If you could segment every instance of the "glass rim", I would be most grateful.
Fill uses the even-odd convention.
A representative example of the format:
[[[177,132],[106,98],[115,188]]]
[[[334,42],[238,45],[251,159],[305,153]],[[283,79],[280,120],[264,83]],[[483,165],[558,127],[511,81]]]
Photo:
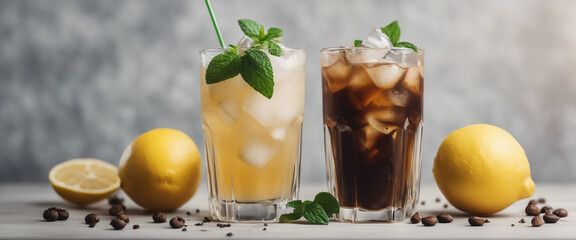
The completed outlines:
[[[198,53],[203,54],[208,53],[223,52],[227,50],[229,50],[232,48],[206,48],[208,49],[203,49]],[[282,51],[291,52],[298,52],[300,51],[305,52],[305,50],[304,49],[292,48],[282,48]],[[242,50],[246,50],[251,48],[249,47],[240,47],[237,49]],[[266,51],[271,48],[259,48],[255,50],[261,50]]]
[[[340,47],[329,47],[321,49],[320,52],[331,51],[350,50],[395,50],[410,50],[414,51],[410,48],[397,47],[385,48],[379,48],[359,47],[348,47],[342,46]],[[418,49],[418,51],[414,53],[422,53],[426,52],[422,49]]]

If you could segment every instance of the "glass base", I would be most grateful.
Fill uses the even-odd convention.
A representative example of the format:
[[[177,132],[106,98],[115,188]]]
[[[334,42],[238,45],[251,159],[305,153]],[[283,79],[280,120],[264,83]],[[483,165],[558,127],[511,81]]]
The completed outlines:
[[[404,220],[406,215],[406,209],[402,208],[388,208],[380,210],[369,210],[357,208],[347,208],[341,207],[340,213],[337,217],[338,220],[342,222],[352,222],[356,223],[365,222],[400,222]]]
[[[229,222],[277,222],[282,213],[287,202],[259,203],[242,203],[234,202],[214,201],[211,205],[212,218],[220,221]]]

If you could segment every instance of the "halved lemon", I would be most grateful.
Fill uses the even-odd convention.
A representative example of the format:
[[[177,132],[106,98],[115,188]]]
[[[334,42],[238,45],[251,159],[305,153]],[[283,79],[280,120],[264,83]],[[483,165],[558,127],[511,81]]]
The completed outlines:
[[[61,197],[70,202],[81,205],[86,205],[100,201],[106,198],[119,189],[120,185],[120,180],[117,168],[113,165],[102,160],[85,158],[87,159],[72,159],[59,164],[53,167],[49,173],[49,180],[53,188]]]

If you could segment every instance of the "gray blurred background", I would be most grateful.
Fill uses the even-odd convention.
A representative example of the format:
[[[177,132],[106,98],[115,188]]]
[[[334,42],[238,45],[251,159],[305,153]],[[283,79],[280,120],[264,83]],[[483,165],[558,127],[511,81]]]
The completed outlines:
[[[235,44],[242,36],[235,20],[248,17],[269,26],[281,27],[285,34],[284,41],[288,46],[307,50],[306,108],[303,140],[301,181],[306,182],[325,182],[322,124],[321,85],[319,52],[322,47],[349,45],[356,39],[361,39],[373,29],[398,19],[403,31],[401,40],[413,42],[426,51],[425,64],[425,116],[422,171],[423,183],[433,183],[432,166],[436,150],[446,135],[458,128],[475,123],[494,124],[510,132],[524,147],[530,161],[533,179],[538,182],[574,182],[576,178],[576,51],[576,1],[514,0],[473,1],[463,0],[401,1],[359,0],[247,0],[239,1],[211,0],[224,38],[228,44]],[[186,133],[196,142],[204,158],[200,115],[199,76],[199,51],[204,48],[215,48],[219,45],[203,0],[125,1],[99,0],[69,1],[53,0],[0,1],[0,182],[46,181],[49,168],[70,158],[95,157],[117,164],[124,147],[134,138],[150,129],[161,127],[176,128]]]

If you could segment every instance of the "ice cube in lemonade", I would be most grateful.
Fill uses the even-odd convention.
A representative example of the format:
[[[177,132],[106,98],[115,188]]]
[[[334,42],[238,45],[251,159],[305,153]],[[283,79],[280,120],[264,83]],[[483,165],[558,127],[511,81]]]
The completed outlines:
[[[202,116],[207,155],[208,174],[211,181],[210,191],[212,196],[216,196],[222,202],[248,203],[246,204],[286,201],[294,197],[294,186],[299,174],[300,142],[304,103],[305,55],[302,50],[286,49],[285,53],[290,53],[289,57],[283,58],[275,57],[268,54],[273,65],[275,86],[272,98],[268,99],[250,87],[240,76],[214,84],[205,84],[205,65],[201,71],[201,94]]]

